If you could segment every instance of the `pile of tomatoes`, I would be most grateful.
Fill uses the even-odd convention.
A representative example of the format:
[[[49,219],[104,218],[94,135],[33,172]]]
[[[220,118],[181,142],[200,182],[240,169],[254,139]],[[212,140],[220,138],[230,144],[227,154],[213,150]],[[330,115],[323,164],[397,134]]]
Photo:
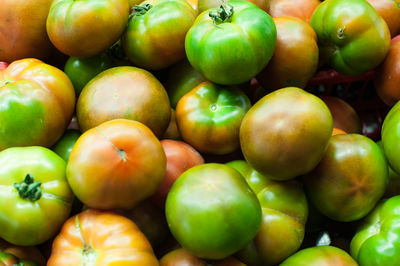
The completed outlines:
[[[399,266],[400,261],[400,36],[400,2],[396,0],[154,0],[23,0],[2,0],[0,7],[0,265],[98,266],[209,265],[221,266],[298,265],[324,265]],[[357,107],[348,103],[345,97],[321,95],[317,76],[324,71],[332,74],[331,81],[338,77],[362,79],[371,77],[372,98],[388,111],[373,139],[365,132]],[[360,88],[352,88],[360,96]]]

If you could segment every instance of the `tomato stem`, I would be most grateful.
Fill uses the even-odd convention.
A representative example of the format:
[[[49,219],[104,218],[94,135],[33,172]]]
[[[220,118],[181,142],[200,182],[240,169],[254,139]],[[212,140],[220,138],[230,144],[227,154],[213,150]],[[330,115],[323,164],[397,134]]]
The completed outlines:
[[[152,5],[148,3],[141,5],[136,5],[133,7],[133,11],[131,15],[131,16],[135,16],[136,14],[136,16],[143,15],[152,8]]]
[[[34,182],[34,178],[32,174],[27,174],[23,182],[19,183],[14,183],[14,186],[17,190],[21,198],[26,199],[28,199],[32,201],[36,201],[40,199],[42,192],[40,186],[41,186],[41,182],[40,181]]]
[[[226,22],[230,22],[230,20],[233,14],[234,9],[233,6],[227,3],[223,2],[223,4],[216,9],[209,12],[209,16],[213,21],[213,25],[218,28],[217,24],[218,22],[218,24]]]

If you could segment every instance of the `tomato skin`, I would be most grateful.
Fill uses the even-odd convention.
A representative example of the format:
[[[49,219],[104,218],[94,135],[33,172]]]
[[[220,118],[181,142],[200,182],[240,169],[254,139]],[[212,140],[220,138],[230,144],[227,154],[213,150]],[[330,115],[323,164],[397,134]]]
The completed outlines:
[[[81,135],[80,131],[76,130],[67,130],[61,138],[52,148],[52,150],[67,162],[69,158],[71,152],[74,145],[80,136]]]
[[[122,66],[109,69],[101,73],[94,78],[86,85],[78,99],[76,110],[80,127],[83,132],[95,127],[104,122],[114,119],[122,118],[135,120],[143,123],[151,129],[157,137],[161,137],[170,122],[170,115],[171,109],[167,93],[161,83],[149,72],[139,68],[127,66]]]
[[[0,70],[3,70],[7,68],[9,64],[7,62],[1,61],[0,62]]]
[[[185,59],[180,62],[171,68],[168,73],[168,78],[165,86],[171,103],[172,108],[176,108],[178,101],[187,93],[206,80],[198,71],[194,69],[186,59]]]
[[[333,127],[332,136],[342,134],[348,134],[346,132],[341,129],[335,128],[334,129]]]
[[[245,161],[240,160],[227,163],[227,165],[234,168],[244,177],[251,188],[257,196],[262,208],[262,221],[260,229],[253,241],[237,254],[240,259],[250,265],[275,265],[294,253],[298,250],[303,241],[305,230],[305,225],[308,214],[308,209],[306,197],[301,183],[295,180],[283,182],[273,181],[270,177],[262,175],[256,171]]]
[[[348,133],[357,133],[362,134],[362,124],[360,118],[357,113],[352,106],[345,101],[337,97],[329,96],[321,96],[321,98],[328,107],[332,115],[333,119],[333,127],[340,129]]]
[[[183,247],[192,254],[200,258],[217,259],[222,259],[236,252],[242,248],[256,235],[261,223],[261,210],[259,202],[239,172],[228,166],[219,164],[203,164],[191,168],[183,173],[173,185],[168,195],[166,203],[166,218],[172,234]]]
[[[107,49],[119,39],[123,32],[128,19],[129,11],[129,5],[127,0],[108,0],[86,1],[60,0],[53,0],[46,23],[46,27],[49,38],[56,48],[66,55],[78,57],[88,57],[93,56]]]
[[[318,266],[322,265],[327,266],[336,266],[340,265],[347,266],[358,266],[357,262],[346,252],[338,248],[331,246],[318,246],[314,247],[301,250],[290,257],[280,264],[280,266],[294,266],[292,265],[301,266]]]
[[[344,134],[332,136],[328,148],[324,156],[316,168],[304,176],[304,182],[308,197],[316,208],[323,214],[336,221],[348,222],[360,219],[367,215],[374,207],[385,192],[388,180],[388,170],[386,160],[378,145],[368,138],[358,134]]]
[[[400,84],[400,39],[391,43],[388,55],[386,57],[381,65],[376,69],[374,77],[374,84],[378,95],[387,105],[392,106],[397,103],[398,100],[400,100],[400,93],[398,87],[399,82]]]
[[[34,262],[41,266],[43,266],[47,263],[45,259],[37,247],[29,247],[18,246],[8,243],[0,238],[0,251],[8,253],[13,255],[20,259],[26,259],[30,261]]]
[[[311,19],[311,25],[317,33],[321,59],[338,72],[342,74],[354,76],[360,75],[378,66],[384,59],[389,49],[390,41],[390,33],[387,24],[373,7],[364,0],[354,0],[350,1],[344,0],[327,0],[320,4],[315,10]]]
[[[398,155],[400,151],[400,130],[399,132],[400,124],[400,117],[399,113],[400,107],[400,102],[397,102],[391,109],[385,118],[382,127],[382,143],[383,149],[389,165],[395,172],[400,173],[400,163],[398,159]]]
[[[29,58],[33,58],[44,59],[49,56],[54,49],[46,33],[46,18],[48,14],[52,0],[27,0],[22,3],[14,0],[5,0],[1,2],[2,7],[0,10],[0,61],[12,62],[20,59]]]
[[[166,163],[165,154],[160,143],[150,129],[140,122],[124,119],[115,119],[102,124],[85,132],[76,142],[71,152],[66,171],[68,181],[74,193],[80,201],[92,208],[101,209],[120,209],[127,210],[131,209],[139,202],[152,195],[160,184],[165,173]]]
[[[128,265],[159,266],[150,244],[144,235],[132,221],[125,217],[112,212],[89,209],[79,214],[68,219],[63,226],[60,232],[53,243],[52,254],[46,266],[73,265],[82,265],[86,264],[96,266]]]
[[[267,91],[271,91],[282,88],[291,86],[304,88],[309,80],[316,72],[318,65],[319,52],[317,42],[317,38],[313,29],[306,23],[298,18],[290,17],[273,18],[277,29],[277,41],[274,53],[270,61],[261,73],[257,75],[257,79],[260,83]]]
[[[18,147],[6,149],[0,153],[0,165],[1,167],[0,178],[2,186],[0,188],[0,211],[2,214],[0,218],[0,237],[5,240],[15,245],[28,246],[36,245],[44,242],[52,237],[59,229],[62,224],[67,218],[70,212],[73,198],[74,197],[65,177],[65,169],[66,165],[63,159],[49,149],[35,146],[37,147]],[[14,185],[16,183],[22,183],[28,174],[32,175],[34,183],[40,180],[41,184],[38,189],[42,192],[40,198],[23,198]],[[25,218],[29,215],[29,219]]]
[[[185,46],[187,58],[192,66],[207,79],[218,84],[228,85],[239,84],[248,81],[260,72],[267,64],[272,56],[276,42],[276,27],[271,17],[265,12],[250,2],[237,0],[231,0],[225,4],[233,6],[233,14],[230,22],[217,23],[218,27],[214,26],[213,21],[209,16],[209,12],[203,12],[197,17],[195,22],[186,35]]]
[[[217,0],[199,0],[198,3],[198,10],[199,14],[203,12],[212,8],[216,8],[221,5],[221,1]],[[270,7],[270,0],[246,0],[244,1],[248,1],[256,5],[260,8],[266,12],[268,12]]]
[[[52,146],[61,136],[66,128],[71,119],[73,113],[75,102],[75,97],[72,84],[66,75],[60,70],[52,66],[48,65],[37,59],[25,59],[12,62],[6,69],[0,71],[0,91],[2,95],[0,98],[0,123],[3,127],[0,131],[0,151],[9,147],[22,146],[30,146],[34,145],[48,147]]]
[[[239,129],[243,118],[252,105],[247,97],[239,88],[233,87],[224,87],[207,81],[202,83],[181,98],[177,104],[176,115],[177,126],[183,139],[199,151],[204,153],[225,155],[235,151],[239,148]]]
[[[391,36],[394,37],[395,35],[400,33],[400,2],[397,0],[367,0],[377,11],[380,14],[387,24],[391,33]]]
[[[177,140],[181,140],[181,138],[179,130],[176,123],[176,114],[175,110],[171,108],[171,115],[170,122],[162,137],[162,139],[168,139]]]
[[[160,261],[160,266],[177,266],[181,265],[200,266],[207,266],[206,262],[203,260],[194,256],[184,249],[180,248],[172,251],[163,256]]]
[[[288,16],[292,17],[296,17],[306,22],[306,23],[310,23],[311,17],[314,11],[321,2],[318,0],[271,0],[269,13],[273,18],[278,17],[284,17]]]
[[[323,156],[327,148],[332,131],[333,126],[332,117],[328,108],[319,98],[301,89],[293,87],[289,87],[277,90],[265,96],[256,103],[247,113],[243,119],[240,129],[240,143],[243,154],[252,167],[262,174],[269,176],[276,180],[288,180],[307,173],[315,167]]]
[[[202,156],[191,146],[183,141],[165,140],[161,140],[160,142],[163,147],[167,160],[166,171],[164,178],[157,190],[152,197],[152,199],[159,207],[164,208],[166,199],[169,192],[173,184],[180,176],[183,173],[187,170],[197,165],[204,164],[204,160]]]
[[[125,52],[130,61],[140,67],[150,70],[157,70],[165,68],[181,60],[185,57],[184,41],[187,32],[195,20],[196,14],[194,10],[186,0],[149,0],[141,3],[141,7],[146,4],[151,4],[152,6],[148,11],[143,14],[139,12],[132,12],[127,28],[122,38],[122,44]]]

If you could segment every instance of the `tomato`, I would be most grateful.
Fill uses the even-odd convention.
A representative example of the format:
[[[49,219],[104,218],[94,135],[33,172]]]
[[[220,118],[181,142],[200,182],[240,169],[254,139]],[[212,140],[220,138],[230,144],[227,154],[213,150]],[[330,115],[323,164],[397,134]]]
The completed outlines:
[[[148,127],[139,122],[125,119],[116,119],[104,123],[85,132],[76,142],[71,152],[66,171],[68,181],[74,193],[80,201],[92,208],[101,209],[131,209],[139,202],[152,195],[160,184],[165,173],[166,163],[166,158],[160,143]]]
[[[388,180],[388,171],[385,157],[378,145],[368,138],[358,134],[347,134],[343,135],[336,135],[331,138],[327,151],[318,166],[305,176],[304,181],[306,190],[310,200],[321,213],[336,221],[348,222],[360,219],[367,215],[374,207],[385,192]]]
[[[180,140],[181,138],[179,130],[176,123],[176,114],[175,110],[171,108],[171,115],[170,122],[162,137],[162,139],[167,139]]]
[[[93,78],[98,74],[107,69],[113,67],[113,62],[109,55],[105,52],[98,55],[86,58],[70,57],[67,61],[64,68],[64,72],[67,74],[74,86],[75,92],[77,96],[79,95],[86,84]]]
[[[107,49],[119,39],[123,32],[127,23],[129,14],[129,5],[127,0],[107,0],[87,1],[53,0],[46,22],[47,33],[54,46],[63,53],[70,56],[81,57],[88,57],[93,56]]]
[[[360,75],[378,66],[384,59],[389,49],[390,41],[390,33],[386,23],[374,8],[364,0],[326,0],[317,7],[311,18],[311,25],[317,33],[321,59],[340,73],[353,76]]]
[[[18,258],[11,254],[4,252],[0,252],[0,265],[3,266],[11,266],[18,265]]]
[[[141,3],[141,5],[134,8],[129,20],[127,28],[122,38],[122,43],[124,50],[130,61],[140,67],[151,70],[156,70],[165,68],[181,60],[185,57],[184,41],[187,32],[194,22],[196,15],[195,11],[186,0],[149,0]]]
[[[399,33],[400,33],[400,2],[397,0],[367,0],[378,12],[380,14],[387,24],[391,33],[392,37]]]
[[[176,114],[176,119],[179,131],[183,139],[188,143],[201,152],[207,153],[224,155],[233,152],[239,148],[239,129],[243,118],[251,106],[250,100],[247,97],[239,88],[221,86],[207,81],[199,85],[180,99],[177,105]]]
[[[143,233],[149,241],[152,247],[155,248],[159,247],[166,240],[169,235],[169,231],[168,227],[164,213],[164,208],[160,208],[148,200],[146,200],[141,202],[131,210],[125,211],[122,214],[133,221]]]
[[[346,132],[342,130],[337,128],[333,128],[332,135],[332,136],[342,134],[348,134]]]
[[[389,198],[395,196],[400,195],[400,175],[397,173],[388,165],[389,174],[388,177],[388,184],[384,195],[383,198]],[[381,140],[380,140],[376,142],[383,152],[384,152]]]
[[[400,92],[398,87],[400,82],[400,40],[391,43],[390,49],[388,55],[380,66],[376,69],[374,77],[374,84],[378,95],[387,105],[392,106],[398,101],[400,100]]]
[[[267,176],[263,176],[252,168],[246,161],[239,160],[226,163],[230,166],[237,170],[244,177],[251,188],[257,196],[262,208],[262,220],[261,227],[253,241],[247,245],[244,249],[239,252],[239,258],[243,261],[250,265],[275,265],[283,260],[298,250],[303,241],[308,211],[307,201],[301,183],[294,180],[283,182],[274,181]]]
[[[129,0],[129,6],[131,11],[133,7],[134,8],[135,5],[139,5],[142,1],[143,0]]]
[[[7,62],[1,61],[0,62],[0,70],[3,70],[7,68],[9,64]]]
[[[189,253],[189,252],[182,248],[180,248],[172,251],[163,256],[160,261],[160,266],[177,266],[181,265],[200,266],[207,266],[207,263],[203,260]]]
[[[313,29],[305,22],[297,18],[289,17],[273,18],[277,29],[277,41],[274,53],[266,68],[256,78],[264,88],[270,91],[290,86],[304,88],[309,80],[316,72],[318,65],[319,52],[317,44],[317,38]]]
[[[67,220],[53,243],[52,254],[46,266],[73,265],[86,265],[101,266],[124,265],[158,266],[158,262],[153,252],[151,245],[143,234],[133,222],[121,215],[111,212],[101,211],[89,209]]]
[[[70,213],[73,195],[65,177],[65,169],[66,165],[63,159],[49,149],[41,147],[14,147],[0,152],[0,214],[0,226],[2,229],[0,232],[0,237],[9,242],[16,245],[30,246],[39,244],[51,238],[59,229]]]
[[[278,17],[284,17],[288,16],[292,17],[296,17],[308,23],[309,23],[312,15],[317,6],[321,3],[319,0],[271,0],[269,13],[273,18]]]
[[[4,70],[0,70],[0,122],[1,126],[0,133],[0,150],[10,147],[17,146],[29,146],[34,145],[50,147],[60,138],[71,119],[74,110],[75,98],[73,87],[67,76],[61,71],[36,59],[26,59],[15,61]]]
[[[367,217],[360,225],[351,242],[351,256],[358,261],[359,265],[364,266],[392,266],[399,265],[400,261],[400,249],[398,240],[400,236],[399,228],[400,226],[400,196],[396,196],[384,201],[382,201]]]
[[[216,8],[221,5],[221,2],[223,1],[217,0],[198,0],[198,5],[199,13],[201,13],[212,8]],[[246,0],[244,1],[248,1],[256,5],[260,8],[266,12],[270,11],[269,10],[270,4],[270,0]]]
[[[357,262],[346,252],[338,248],[330,246],[317,246],[301,250],[290,257],[280,264],[280,266],[322,266],[358,266]]]
[[[67,130],[61,138],[51,149],[67,162],[68,160],[73,147],[80,136],[82,134],[77,130]]]
[[[400,151],[400,118],[399,114],[400,106],[400,101],[393,106],[385,118],[383,123],[382,130],[382,143],[383,149],[389,165],[395,172],[400,173],[400,162],[398,159],[398,155]]]
[[[196,70],[191,66],[189,62],[185,59],[180,62],[171,68],[168,72],[168,78],[165,86],[168,93],[172,108],[176,108],[178,102],[185,94],[189,92],[201,83],[207,80]]]
[[[228,166],[220,164],[204,164],[193,167],[186,171],[177,179],[168,195],[166,203],[166,217],[171,232],[177,241],[188,251],[197,257],[211,259],[222,259],[236,252],[245,246],[256,234],[260,228],[261,218],[261,208],[257,198],[239,172]]]
[[[203,157],[192,147],[184,142],[180,141],[168,140],[162,140],[161,143],[163,147],[167,160],[166,171],[164,178],[161,184],[156,191],[152,197],[153,201],[160,207],[164,208],[166,198],[173,184],[180,176],[184,172],[190,168],[204,163]]]
[[[28,58],[36,58],[43,59],[50,55],[53,49],[53,48],[46,32],[46,18],[48,14],[52,0],[25,0],[23,3],[18,1],[10,0],[4,0],[1,2],[0,17],[0,61],[12,62],[19,59]]]
[[[345,101],[337,97],[327,96],[321,96],[321,98],[328,107],[332,115],[333,119],[333,126],[338,129],[340,129],[348,133],[362,133],[362,124],[360,118],[357,113],[352,106]]]
[[[240,143],[243,154],[250,165],[262,174],[268,176],[276,180],[287,180],[306,173],[310,171],[316,166],[323,156],[327,148],[332,131],[332,117],[327,106],[317,97],[301,89],[293,87],[288,87],[273,92],[265,96],[254,105],[247,113],[242,122],[240,129]]]
[[[161,137],[170,122],[170,115],[171,109],[167,93],[161,83],[148,71],[134,67],[125,66],[112,68],[101,73],[91,80],[85,87],[78,99],[76,110],[80,127],[83,132],[97,126],[102,123],[113,119],[122,118],[135,120],[143,123],[151,129],[157,137]]]
[[[268,14],[260,9],[250,2],[238,0],[233,0],[224,3],[217,9],[210,10],[211,13],[205,11],[197,17],[195,22],[186,35],[185,46],[187,57],[191,65],[201,74],[209,80],[216,83],[225,85],[238,84],[248,81],[260,72],[267,64],[272,56],[276,42],[276,28],[272,19]]]
[[[24,259],[34,262],[41,266],[46,264],[45,258],[44,258],[37,247],[25,247],[13,245],[5,241],[0,239],[0,251],[8,253],[13,255],[17,257],[17,258]]]

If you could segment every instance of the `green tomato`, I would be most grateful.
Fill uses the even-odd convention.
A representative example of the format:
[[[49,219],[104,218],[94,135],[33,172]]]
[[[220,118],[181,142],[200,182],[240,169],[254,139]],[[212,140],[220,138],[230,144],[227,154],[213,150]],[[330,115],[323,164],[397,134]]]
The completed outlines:
[[[317,246],[301,250],[296,253],[281,263],[280,266],[334,266],[342,265],[343,266],[358,266],[357,262],[346,252],[338,248],[331,246]]]
[[[179,131],[183,139],[188,143],[201,152],[212,154],[228,154],[240,148],[239,136],[240,126],[243,118],[252,105],[247,97],[239,88],[221,86],[208,81],[202,83],[182,97],[179,101],[176,110],[176,120]]]
[[[397,173],[388,165],[389,173],[388,185],[386,189],[385,193],[383,197],[385,198],[389,198],[395,196],[400,195],[400,175]],[[383,152],[385,152],[383,150],[382,141],[381,140],[377,142],[376,142]]]
[[[359,75],[375,68],[383,61],[389,49],[390,43],[390,33],[387,24],[372,6],[366,0],[326,0],[317,7],[312,16],[310,25],[311,24],[318,36],[318,43],[320,50],[320,57],[338,72],[348,75]]]
[[[398,160],[398,156],[400,153],[400,101],[394,105],[385,118],[382,128],[382,144],[384,152],[390,166],[395,172],[400,173],[400,161]]]
[[[300,248],[304,237],[305,229],[305,224],[307,219],[308,209],[306,197],[301,183],[296,180],[292,180],[283,182],[273,181],[270,177],[262,175],[252,168],[246,161],[239,160],[227,163],[227,165],[232,167],[242,174],[251,188],[257,196],[262,208],[262,220],[261,227],[258,233],[251,243],[246,246],[246,248],[240,251],[239,255],[242,260],[250,265],[275,265],[294,253]]]
[[[77,130],[67,130],[61,138],[51,149],[67,162],[70,154],[74,145],[81,134],[81,132]]]
[[[277,33],[275,25],[271,17],[265,12],[250,2],[238,0],[233,0],[224,3],[217,9],[201,13],[197,18],[191,29],[188,31],[185,42],[186,53],[189,61],[193,67],[209,80],[219,84],[228,85],[239,84],[249,80],[258,74],[267,64],[271,58],[276,45]]]
[[[400,265],[400,196],[396,196],[382,202],[367,217],[363,222],[351,242],[350,250],[351,254],[358,262],[362,266],[395,266]]]
[[[56,234],[69,215],[73,199],[73,194],[67,182],[65,175],[66,164],[64,160],[49,149],[35,146],[36,147],[20,147],[10,148],[0,152],[0,233],[0,237],[9,242],[16,245],[30,246],[39,244],[46,241]]]
[[[167,221],[172,234],[181,246],[197,257],[211,259],[222,259],[242,249],[258,232],[261,222],[261,209],[259,201],[240,173],[228,166],[220,164],[211,163],[193,167],[182,174],[173,185],[168,195],[165,208]]]

